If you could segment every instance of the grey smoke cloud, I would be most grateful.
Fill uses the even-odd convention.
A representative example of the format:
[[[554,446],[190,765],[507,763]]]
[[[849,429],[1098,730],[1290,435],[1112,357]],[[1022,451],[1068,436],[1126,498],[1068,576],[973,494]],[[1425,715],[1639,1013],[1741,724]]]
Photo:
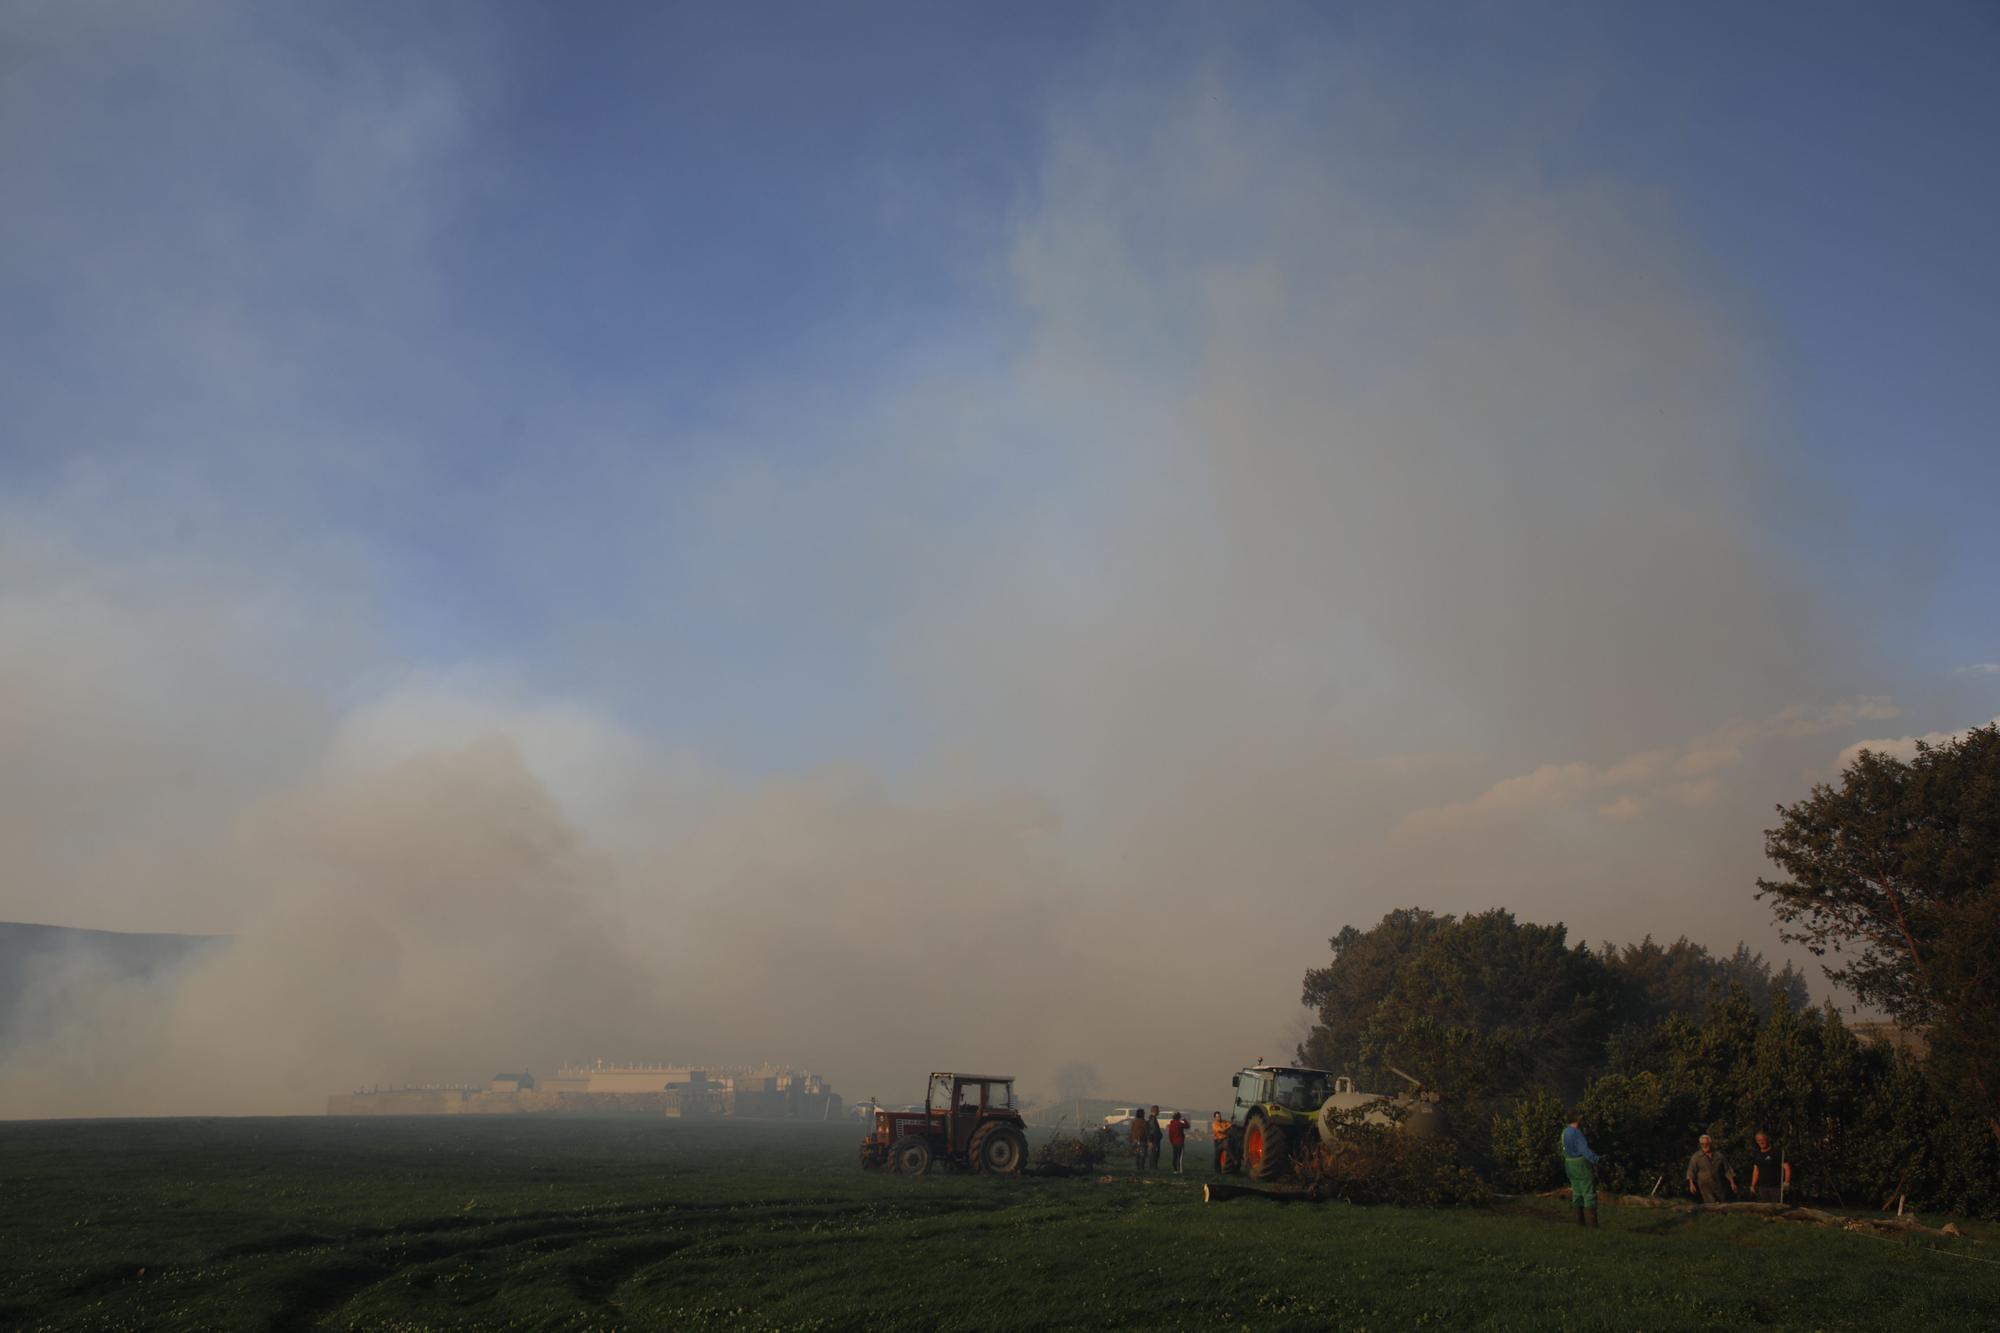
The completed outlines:
[[[502,1042],[518,1051],[639,1047],[655,1032],[653,982],[596,909],[590,887],[608,871],[578,841],[509,742],[493,735],[461,749],[442,749],[351,779],[318,778],[247,808],[216,867],[237,877],[245,898],[230,943],[157,980],[106,980],[85,955],[43,977],[0,1073],[0,1113],[23,1115],[310,1111],[329,1092],[364,1082],[467,1078],[466,1065]],[[135,875],[134,887],[173,890],[161,875]]]
[[[684,644],[648,573],[667,566],[804,658],[860,662],[867,700],[821,700],[846,748],[798,771],[766,772],[505,661],[409,661],[378,621],[392,571],[364,533],[300,500],[317,477],[348,498],[393,494],[424,470],[354,421],[324,378],[260,336],[281,325],[287,245],[255,232],[270,272],[220,267],[223,371],[191,364],[156,428],[227,436],[189,476],[130,462],[108,489],[70,474],[8,510],[0,561],[0,829],[12,859],[4,915],[105,927],[229,932],[236,945],[167,992],[60,977],[57,1028],[0,1067],[0,1114],[310,1111],[354,1083],[467,1077],[576,1057],[799,1061],[851,1095],[907,1096],[931,1066],[993,1065],[1046,1084],[1067,1060],[1097,1065],[1106,1094],[1199,1104],[1234,1065],[1290,1047],[1298,980],[1336,929],[1405,903],[1567,920],[1578,939],[1685,933],[1714,946],[1771,942],[1751,892],[1764,813],[1896,705],[1872,696],[1866,640],[1833,658],[1817,591],[1781,554],[1774,469],[1788,453],[1741,310],[1644,190],[1401,155],[1384,101],[1304,127],[1217,75],[1173,89],[1056,107],[1040,189],[999,266],[1027,338],[997,371],[931,367],[758,419],[699,479],[636,466],[594,503],[589,527],[533,498],[534,475],[455,495],[451,533],[502,532],[579,682],[667,675]],[[368,309],[420,318],[424,240],[477,99],[425,68],[404,68],[355,105],[336,97],[340,131],[324,140],[286,121],[258,143],[322,142],[343,211],[330,235],[367,235],[380,274],[331,243],[304,249]],[[574,401],[545,410],[592,426],[599,461],[640,458],[632,439],[671,428]],[[170,343],[199,304],[172,290],[147,308]],[[772,447],[792,428],[817,431],[832,455]]]

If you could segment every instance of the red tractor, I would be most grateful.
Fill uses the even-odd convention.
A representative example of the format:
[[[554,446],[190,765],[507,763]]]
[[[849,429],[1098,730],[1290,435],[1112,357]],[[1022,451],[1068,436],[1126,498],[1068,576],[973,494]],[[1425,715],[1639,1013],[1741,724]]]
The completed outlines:
[[[925,1174],[938,1160],[987,1174],[1018,1175],[1028,1157],[1025,1124],[1015,1104],[1012,1077],[939,1072],[931,1074],[923,1109],[898,1112],[877,1109],[872,1129],[861,1145],[860,1158],[863,1169],[885,1169],[912,1175]]]

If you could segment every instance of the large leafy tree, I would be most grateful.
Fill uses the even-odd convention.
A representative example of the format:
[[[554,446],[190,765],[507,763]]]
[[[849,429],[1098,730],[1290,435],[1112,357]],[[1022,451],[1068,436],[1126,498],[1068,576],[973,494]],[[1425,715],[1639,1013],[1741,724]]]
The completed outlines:
[[[1580,1087],[1618,1017],[1620,983],[1587,947],[1568,945],[1564,927],[1521,922],[1502,909],[1458,918],[1409,909],[1391,913],[1369,932],[1348,928],[1333,939],[1333,965],[1307,973],[1303,1001],[1318,1011],[1319,1021],[1299,1050],[1301,1060],[1378,1080],[1390,1069],[1402,1070],[1454,1098],[1467,1099],[1533,1084],[1572,1096]]]
[[[1334,957],[1328,966],[1306,972],[1301,1003],[1316,1013],[1317,1022],[1299,1049],[1300,1062],[1311,1066],[1358,1073],[1369,1023],[1408,965],[1436,933],[1454,920],[1422,909],[1408,908],[1391,911],[1375,926],[1365,931],[1349,924],[1328,941]]]
[[[1935,1065],[1943,1076],[1976,1100],[1996,1140],[2000,1140],[2000,723],[1934,745],[1921,743],[1909,761],[1864,750],[1844,769],[1837,784],[1817,784],[1803,802],[1779,809],[1780,824],[1767,831],[1767,854],[1788,878],[1759,881],[1759,897],[1769,899],[1785,937],[1840,961],[1826,966],[1827,976],[1907,1025],[1927,1027]]]

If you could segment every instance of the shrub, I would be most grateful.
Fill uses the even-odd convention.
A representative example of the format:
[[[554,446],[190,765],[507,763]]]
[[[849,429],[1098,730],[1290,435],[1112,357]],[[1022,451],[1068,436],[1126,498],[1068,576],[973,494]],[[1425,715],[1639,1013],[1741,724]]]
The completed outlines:
[[[1449,1138],[1424,1136],[1403,1132],[1399,1125],[1406,1113],[1385,1100],[1351,1111],[1331,1111],[1326,1117],[1335,1137],[1309,1146],[1302,1164],[1302,1176],[1317,1195],[1358,1203],[1383,1203],[1410,1206],[1439,1206],[1477,1204],[1490,1200],[1492,1192],[1483,1180],[1458,1160],[1457,1144]],[[1392,1124],[1367,1123],[1366,1115],[1384,1112]]]
[[[1491,1151],[1495,1184],[1508,1193],[1531,1193],[1547,1187],[1561,1176],[1560,1136],[1567,1121],[1563,1105],[1547,1090],[1538,1090],[1513,1102],[1506,1111],[1495,1115],[1492,1120]]]
[[[1080,1135],[1056,1134],[1034,1151],[1031,1161],[1038,1172],[1053,1175],[1079,1174],[1095,1170],[1118,1148],[1119,1141],[1115,1131],[1099,1126]]]

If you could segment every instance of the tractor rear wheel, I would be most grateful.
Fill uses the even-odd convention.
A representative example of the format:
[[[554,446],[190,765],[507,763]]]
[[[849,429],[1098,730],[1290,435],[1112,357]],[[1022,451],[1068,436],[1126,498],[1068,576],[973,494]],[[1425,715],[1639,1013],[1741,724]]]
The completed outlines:
[[[1267,1181],[1278,1179],[1289,1170],[1291,1145],[1287,1127],[1271,1122],[1262,1116],[1252,1116],[1245,1127],[1243,1155],[1245,1172],[1254,1180]]]
[[[1012,1125],[1000,1123],[982,1127],[974,1136],[969,1146],[968,1157],[975,1172],[999,1175],[1016,1175],[1021,1172],[1027,1156],[1027,1143],[1021,1132]]]
[[[897,1142],[892,1149],[890,1159],[892,1167],[898,1173],[912,1175],[922,1175],[927,1173],[932,1163],[933,1155],[928,1141],[918,1137],[910,1137]]]

